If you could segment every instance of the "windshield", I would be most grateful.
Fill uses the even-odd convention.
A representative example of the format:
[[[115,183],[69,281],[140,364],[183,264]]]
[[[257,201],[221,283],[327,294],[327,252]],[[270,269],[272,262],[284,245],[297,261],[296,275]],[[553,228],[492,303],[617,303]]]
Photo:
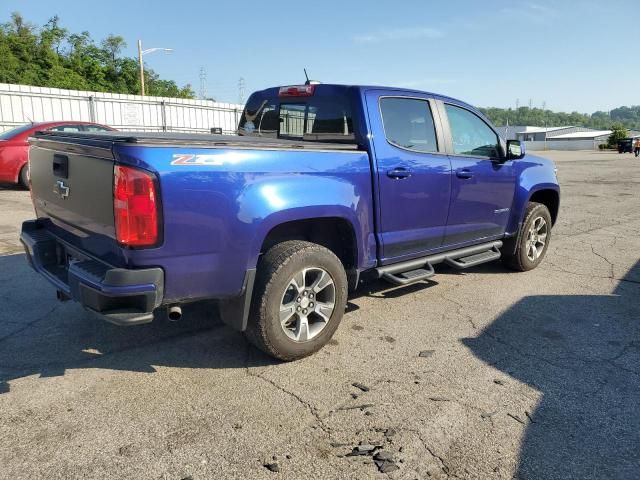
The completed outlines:
[[[35,125],[30,123],[31,124],[26,124],[1,133],[0,134],[0,140],[9,140],[13,138],[15,136],[26,131],[27,131],[33,127]]]
[[[243,135],[309,141],[316,141],[338,143],[354,143],[355,139],[353,128],[352,112],[348,99],[344,96],[289,97],[285,98],[265,96],[262,92],[255,92],[249,99],[241,117],[238,128],[238,134]]]

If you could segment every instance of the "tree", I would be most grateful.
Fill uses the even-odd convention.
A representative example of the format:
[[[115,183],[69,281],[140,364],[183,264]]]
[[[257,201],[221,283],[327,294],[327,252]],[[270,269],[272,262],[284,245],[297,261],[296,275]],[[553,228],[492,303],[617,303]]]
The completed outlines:
[[[612,133],[608,139],[608,145],[611,147],[617,147],[618,142],[623,139],[628,138],[629,134],[628,130],[620,123],[617,123],[612,126]]]
[[[111,34],[101,42],[101,45],[104,50],[109,53],[110,58],[112,63],[114,64],[116,63],[116,59],[121,51],[127,46],[125,39],[121,36]]]
[[[136,58],[121,56],[126,44],[122,36],[111,34],[97,44],[87,31],[79,33],[71,33],[61,26],[59,17],[54,16],[46,24],[39,28],[25,21],[19,13],[13,13],[9,22],[0,25],[0,82],[5,83],[132,94],[139,93],[138,67]],[[155,95],[194,98],[195,94],[189,85],[181,87],[171,80],[161,79],[153,70],[147,69],[146,73],[150,94]]]
[[[40,36],[40,42],[43,47],[48,48],[53,48],[56,55],[60,55],[60,50],[63,43],[66,39],[68,35],[68,30],[59,26],[59,17],[56,15],[49,20],[42,29]]]
[[[603,130],[612,129],[613,125],[617,123],[621,124],[628,129],[640,130],[640,106],[623,106],[607,112],[597,111],[590,115],[577,112],[568,113],[525,107],[521,107],[517,109],[487,108],[480,109],[495,125],[504,126],[508,123],[512,125],[523,125],[557,127],[566,126],[580,126]]]

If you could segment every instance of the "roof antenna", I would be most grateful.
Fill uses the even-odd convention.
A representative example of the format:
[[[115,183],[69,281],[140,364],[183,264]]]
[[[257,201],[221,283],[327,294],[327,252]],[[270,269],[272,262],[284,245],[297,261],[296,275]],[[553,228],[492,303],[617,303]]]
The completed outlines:
[[[310,80],[307,73],[306,68],[303,68],[306,79],[305,85],[315,85],[320,84],[320,82],[315,80]]]

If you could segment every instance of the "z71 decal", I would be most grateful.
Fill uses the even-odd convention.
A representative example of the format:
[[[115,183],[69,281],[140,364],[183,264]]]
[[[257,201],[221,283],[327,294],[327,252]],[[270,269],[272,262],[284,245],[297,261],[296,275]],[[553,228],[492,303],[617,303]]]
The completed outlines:
[[[170,165],[205,165],[220,166],[224,164],[223,158],[219,155],[210,155],[204,154],[200,155],[190,154],[173,154],[173,160]]]

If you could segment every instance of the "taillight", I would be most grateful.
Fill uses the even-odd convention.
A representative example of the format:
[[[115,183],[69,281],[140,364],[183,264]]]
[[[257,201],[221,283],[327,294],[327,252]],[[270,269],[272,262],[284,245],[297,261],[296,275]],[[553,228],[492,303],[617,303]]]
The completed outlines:
[[[154,178],[151,174],[141,170],[129,167],[116,165],[114,169],[114,210],[116,238],[121,245],[133,247],[146,247],[155,245],[158,241],[158,201]]]
[[[307,96],[313,96],[315,89],[315,84],[310,84],[308,85],[304,85],[290,86],[280,87],[279,92],[279,97],[287,97],[292,96],[296,97]]]

